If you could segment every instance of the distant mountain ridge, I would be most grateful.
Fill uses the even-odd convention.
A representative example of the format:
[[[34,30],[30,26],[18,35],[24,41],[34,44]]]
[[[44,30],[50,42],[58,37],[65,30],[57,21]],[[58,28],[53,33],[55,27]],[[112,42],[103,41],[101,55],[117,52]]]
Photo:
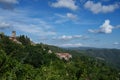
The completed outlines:
[[[95,49],[99,49],[101,48],[89,47],[67,47],[69,48],[65,48],[65,49],[78,50],[82,50]]]
[[[120,68],[120,59],[119,61],[120,57],[120,49],[114,49],[100,48],[86,47],[75,47],[77,48],[74,47],[72,48],[67,48],[65,49],[72,50],[73,50],[79,53],[82,53],[89,56],[97,58],[104,60],[109,63],[119,68]],[[78,53],[78,55],[79,55],[79,54]]]
[[[112,48],[103,48],[91,47],[68,47],[64,49],[75,50],[82,50],[95,49],[99,50],[103,49],[107,49],[112,50],[113,49],[120,50],[120,49]]]

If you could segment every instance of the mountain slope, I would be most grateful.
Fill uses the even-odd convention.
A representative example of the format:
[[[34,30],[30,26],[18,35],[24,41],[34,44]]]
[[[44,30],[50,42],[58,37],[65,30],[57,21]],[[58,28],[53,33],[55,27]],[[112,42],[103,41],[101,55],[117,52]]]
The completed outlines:
[[[92,48],[84,48],[78,47],[80,48],[68,48],[68,50],[73,50],[79,53],[84,53],[86,55],[100,59],[106,61],[106,62],[111,64],[112,65],[116,66],[116,67],[120,68],[120,59],[119,61],[120,57],[120,50],[118,49],[106,49]],[[78,55],[79,55],[79,54],[78,53]]]
[[[17,44],[17,43],[10,40],[9,41],[9,37],[4,35],[0,35],[1,39],[0,37],[0,80],[119,80],[120,78],[119,70],[111,67],[107,65],[102,61],[91,57],[85,56],[83,54],[79,53],[80,56],[74,55],[74,58],[69,61],[61,60],[53,53],[58,52],[68,52],[72,54],[78,54],[78,52],[69,50],[66,50],[58,47],[45,45],[46,44],[40,44],[32,45],[28,42],[25,42],[28,40],[25,40],[27,38],[24,38],[24,44]],[[49,55],[48,51],[49,50],[51,49],[54,52],[50,54]]]

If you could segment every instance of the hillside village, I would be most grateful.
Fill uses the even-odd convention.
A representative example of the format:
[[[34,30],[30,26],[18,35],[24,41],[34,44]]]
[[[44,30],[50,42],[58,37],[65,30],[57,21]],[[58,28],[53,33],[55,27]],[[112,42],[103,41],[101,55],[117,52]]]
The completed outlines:
[[[56,52],[55,54],[58,58],[62,60],[63,59],[67,61],[69,61],[72,57],[73,56],[69,53],[60,53]],[[22,44],[21,45],[23,44],[18,40],[16,35],[16,31],[12,31],[12,33],[10,37],[9,35],[9,39],[18,44]],[[30,44],[34,46],[37,45],[32,41],[30,41]],[[48,52],[47,50],[48,54],[52,54],[53,53],[52,50],[48,50]],[[43,50],[45,51],[47,49],[44,48]]]

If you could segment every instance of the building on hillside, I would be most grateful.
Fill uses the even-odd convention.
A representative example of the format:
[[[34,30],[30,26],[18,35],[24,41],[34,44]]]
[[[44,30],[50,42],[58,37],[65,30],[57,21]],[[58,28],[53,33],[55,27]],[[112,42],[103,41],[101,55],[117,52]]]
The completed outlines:
[[[50,50],[47,51],[49,52],[47,53],[52,54],[52,51]]]
[[[8,38],[14,42],[15,42],[19,44],[23,44],[21,42],[16,39],[16,31],[12,31],[12,35]]]
[[[56,56],[61,59],[63,59],[67,61],[71,59],[72,57],[72,55],[68,53],[56,53]]]

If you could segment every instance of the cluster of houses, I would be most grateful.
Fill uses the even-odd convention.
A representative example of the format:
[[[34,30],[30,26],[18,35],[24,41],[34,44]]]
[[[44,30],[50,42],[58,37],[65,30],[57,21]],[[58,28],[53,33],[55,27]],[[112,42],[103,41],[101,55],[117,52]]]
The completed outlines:
[[[58,58],[62,60],[63,59],[67,61],[69,61],[72,57],[72,55],[68,53],[55,53],[55,54]],[[12,31],[12,35],[8,38],[11,40],[19,44],[23,44],[21,42],[16,39],[16,32],[14,31]],[[48,52],[49,54],[54,53],[50,50],[48,50]]]
[[[72,55],[68,53],[55,53],[55,54],[58,58],[62,60],[69,61],[71,58],[72,60]],[[48,50],[48,54],[51,54],[54,53],[50,50]],[[45,49],[44,48],[44,50],[45,50]]]
[[[72,55],[68,53],[55,53],[58,58],[63,59],[67,61],[69,61],[72,57]]]

